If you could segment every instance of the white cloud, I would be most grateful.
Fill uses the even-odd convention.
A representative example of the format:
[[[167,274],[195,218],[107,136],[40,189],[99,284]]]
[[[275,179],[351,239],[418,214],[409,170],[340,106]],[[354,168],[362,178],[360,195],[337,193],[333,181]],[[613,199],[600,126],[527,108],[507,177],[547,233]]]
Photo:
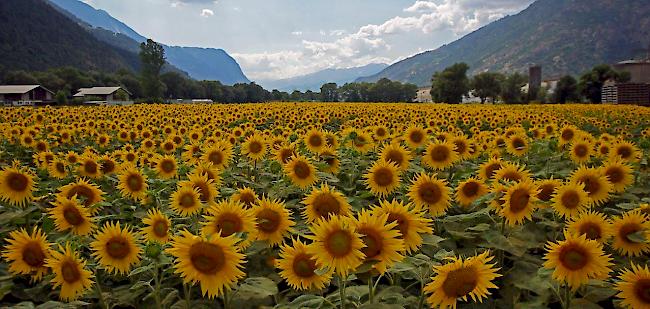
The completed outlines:
[[[301,31],[294,31],[290,33],[293,35],[296,36],[300,36],[304,33]]]
[[[214,11],[210,9],[203,9],[201,12],[200,16],[205,17],[209,17],[214,16]]]

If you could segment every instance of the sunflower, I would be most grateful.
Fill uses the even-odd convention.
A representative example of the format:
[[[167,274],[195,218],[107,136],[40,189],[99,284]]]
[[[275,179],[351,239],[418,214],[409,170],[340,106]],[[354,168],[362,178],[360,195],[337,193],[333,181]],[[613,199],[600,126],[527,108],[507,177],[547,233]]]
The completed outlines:
[[[204,236],[209,237],[214,234],[218,234],[223,237],[227,237],[234,234],[238,234],[237,237],[244,240],[237,245],[243,249],[247,247],[255,237],[256,231],[256,217],[252,210],[247,208],[242,204],[236,201],[226,200],[218,203],[208,209],[208,216],[203,217],[207,220],[203,224],[202,233]]]
[[[567,225],[567,230],[571,233],[578,235],[586,235],[587,239],[598,241],[600,243],[605,243],[612,235],[612,223],[604,214],[593,211],[586,211],[573,218]]]
[[[182,187],[186,186],[191,187],[198,190],[199,195],[201,203],[208,207],[215,204],[215,200],[218,196],[218,192],[215,181],[214,179],[209,179],[206,173],[202,174],[192,173],[194,174],[189,175],[187,180],[182,181],[177,184]]]
[[[286,234],[294,232],[292,227],[296,224],[291,218],[290,212],[280,200],[273,200],[266,198],[261,198],[257,205],[255,205],[252,209],[256,219],[257,227],[256,239],[266,241],[272,246],[281,244]]]
[[[109,272],[114,273],[126,274],[134,264],[139,263],[140,259],[141,250],[138,246],[136,240],[136,234],[133,233],[128,225],[122,229],[119,222],[114,224],[109,222],[105,224],[95,237],[95,241],[91,242],[90,246],[93,251],[92,255],[97,259],[99,264]]]
[[[344,195],[335,189],[330,187],[326,184],[322,184],[320,188],[314,189],[304,198],[302,202],[305,206],[302,216],[306,219],[308,223],[312,223],[320,219],[328,219],[331,215],[348,216],[351,214],[350,205]]]
[[[348,142],[348,146],[359,152],[363,154],[368,152],[374,148],[372,136],[366,132],[362,132],[354,131],[353,134],[350,134],[350,141]]]
[[[555,212],[562,217],[573,218],[590,207],[588,195],[584,190],[584,185],[577,183],[569,183],[558,188],[552,199],[552,206]]]
[[[70,244],[66,243],[65,247],[59,245],[59,251],[51,250],[51,257],[46,259],[46,266],[53,270],[54,277],[51,281],[53,288],[61,287],[60,298],[65,301],[71,301],[76,299],[85,294],[92,287],[93,283],[91,279],[93,276],[92,272],[86,269],[86,261],[78,255],[80,254],[72,250]]]
[[[577,134],[577,130],[578,129],[573,126],[564,126],[559,132],[559,143],[561,146],[567,144],[571,143],[576,136]]]
[[[310,161],[306,158],[300,155],[295,155],[297,156],[292,157],[289,162],[284,165],[284,170],[291,180],[293,184],[297,186],[302,189],[305,189],[313,185],[318,179],[315,168]]]
[[[452,166],[455,162],[459,160],[459,154],[455,151],[456,145],[448,140],[447,142],[433,142],[429,143],[423,156],[422,161],[425,165],[431,168],[441,170]]]
[[[101,156],[98,161],[100,165],[100,170],[103,175],[109,175],[114,173],[121,169],[120,165],[119,165],[115,159],[110,156],[106,154],[106,155]]]
[[[202,207],[199,190],[198,188],[194,188],[191,184],[186,184],[188,185],[179,186],[177,190],[171,195],[171,209],[178,214],[183,217],[191,216],[201,211],[201,207]]]
[[[327,147],[322,151],[320,155],[321,159],[325,162],[326,166],[325,165],[322,171],[327,173],[331,173],[334,174],[338,172],[340,167],[340,162],[337,156],[337,154],[335,150],[331,147]]]
[[[532,180],[530,172],[526,170],[524,166],[521,166],[515,163],[503,162],[501,168],[497,170],[494,176],[494,180],[499,181],[514,182],[518,182],[526,180]]]
[[[414,126],[410,126],[406,131],[404,135],[404,139],[412,150],[425,144],[428,140],[426,131],[422,128]]]
[[[0,200],[7,202],[12,205],[23,206],[25,205],[33,199],[33,194],[35,182],[33,174],[25,169],[19,168],[16,162],[13,167],[7,167],[0,171]]]
[[[229,143],[224,142],[220,142],[212,145],[207,149],[205,149],[201,158],[201,162],[208,162],[212,163],[215,168],[219,169],[223,169],[229,165],[232,155],[232,148]]]
[[[601,168],[602,174],[606,176],[609,181],[612,185],[612,191],[615,192],[620,193],[625,191],[627,187],[628,187],[634,183],[633,170],[630,165],[626,164],[619,160],[606,162]]]
[[[622,299],[621,304],[624,306],[631,308],[646,309],[650,308],[650,271],[647,265],[642,267],[633,263],[632,262],[631,269],[625,269],[621,272],[615,285],[615,288],[618,292],[617,297]]]
[[[354,270],[363,263],[365,256],[361,250],[364,246],[360,235],[355,231],[355,227],[351,220],[342,218],[338,216],[331,216],[328,220],[322,219],[318,220],[310,229],[313,235],[304,236],[313,242],[307,246],[306,252],[310,254],[316,261],[316,265],[320,268],[328,267],[336,272],[341,278],[346,278],[348,273]]]
[[[582,285],[586,283],[591,279],[598,279],[602,280],[607,278],[610,271],[610,256],[604,253],[601,244],[596,241],[587,239],[585,235],[577,235],[565,232],[565,240],[554,243],[547,243],[546,248],[547,252],[544,257],[545,261],[542,265],[548,269],[553,269],[552,278],[560,282],[565,283],[575,292]]]
[[[466,207],[470,206],[473,202],[484,195],[488,193],[488,187],[481,181],[477,179],[472,177],[458,184],[455,195],[455,199],[461,206]]]
[[[286,244],[282,245],[279,255],[279,259],[275,263],[276,267],[280,269],[279,275],[293,288],[298,290],[323,289],[331,280],[333,269],[328,269],[323,272],[317,272],[316,260],[314,256],[307,252],[307,246],[299,240],[293,239],[291,244]]]
[[[171,226],[171,222],[166,215],[162,213],[157,209],[150,209],[147,213],[146,217],[142,219],[142,223],[145,225],[142,229],[142,233],[143,233],[146,240],[156,242],[163,244],[167,243],[169,239]]]
[[[409,253],[416,251],[422,244],[423,240],[421,234],[432,234],[433,230],[430,226],[432,220],[425,218],[422,212],[398,201],[394,201],[390,202],[386,201],[380,201],[380,206],[372,209],[374,216],[388,215],[387,222],[390,223],[396,222],[397,226],[393,228],[399,231],[404,242],[406,252]]]
[[[174,156],[168,155],[159,156],[153,160],[156,172],[160,178],[164,179],[168,179],[176,177],[177,173],[178,165]]]
[[[609,199],[609,194],[612,189],[612,185],[609,181],[606,176],[602,175],[601,171],[597,169],[581,166],[580,168],[573,172],[570,179],[572,183],[584,184],[584,189],[588,195],[589,205],[599,205],[605,202]]]
[[[324,134],[318,130],[312,129],[305,134],[304,139],[304,143],[308,150],[314,153],[319,153],[327,146]]]
[[[80,235],[88,235],[95,228],[94,219],[92,218],[88,209],[79,203],[76,197],[68,198],[64,196],[58,196],[55,201],[53,208],[47,209],[50,216],[54,221],[57,231],[65,231],[69,229],[71,230],[73,234]]]
[[[482,254],[464,259],[456,257],[450,257],[450,262],[439,266],[434,266],[433,270],[435,274],[431,283],[427,284],[423,290],[423,293],[431,294],[427,299],[432,308],[438,306],[441,308],[456,308],[458,299],[467,300],[469,295],[472,300],[480,302],[490,294],[489,289],[498,288],[492,281],[501,275],[496,272],[500,269],[496,268],[494,263],[490,263],[493,259],[488,250]]]
[[[570,152],[570,156],[571,160],[577,163],[582,164],[588,162],[593,153],[594,145],[588,141],[584,140],[580,140],[578,141],[574,141],[571,145]]]
[[[266,154],[268,147],[267,143],[265,141],[262,137],[255,134],[248,137],[245,141],[241,146],[241,153],[247,156],[250,160],[255,161],[259,161],[263,159]]]
[[[650,220],[647,220],[647,217],[637,210],[633,210],[625,213],[613,220],[612,227],[614,238],[612,245],[613,248],[623,255],[628,256],[640,256],[650,251],[650,242],[647,241],[650,239]],[[632,239],[633,235],[639,235],[643,238],[642,242],[640,239]]]
[[[58,179],[63,179],[67,177],[68,173],[67,167],[68,165],[67,161],[63,159],[58,158],[49,163],[48,166],[48,174],[52,177]]]
[[[484,181],[488,181],[493,179],[497,171],[502,168],[502,160],[498,158],[490,158],[489,160],[480,165],[479,170],[479,178]]]
[[[397,227],[397,222],[388,222],[388,214],[374,216],[371,211],[364,209],[358,212],[354,222],[356,232],[360,235],[364,246],[361,251],[365,256],[365,261],[369,262],[374,260],[373,268],[381,274],[385,273],[387,269],[391,268],[394,263],[401,261],[404,257],[401,253],[405,251],[404,242]]]
[[[238,202],[244,205],[245,208],[249,208],[253,207],[253,205],[257,203],[259,199],[256,193],[253,189],[246,187],[244,187],[239,189],[238,188],[237,192],[232,195],[231,198],[234,202]]]
[[[94,158],[85,156],[81,158],[79,162],[78,171],[79,175],[95,179],[102,177],[101,166]]]
[[[384,197],[395,191],[400,184],[400,171],[394,163],[378,160],[372,166],[364,176],[366,185],[375,196]]]
[[[43,275],[47,274],[49,270],[46,264],[46,259],[50,257],[50,248],[51,244],[47,242],[46,235],[42,232],[40,228],[34,227],[31,235],[23,228],[9,233],[9,238],[4,240],[9,244],[6,245],[5,250],[2,255],[9,264],[9,273],[16,275],[31,275],[34,281],[39,280]]]
[[[296,155],[295,145],[291,144],[289,145],[282,145],[274,151],[275,155],[274,153],[275,160],[284,165],[290,161],[292,157]]]
[[[541,202],[550,202],[553,196],[559,187],[563,184],[561,180],[552,178],[548,179],[537,180],[535,183],[539,190],[537,197]]]
[[[396,143],[392,143],[385,146],[381,152],[380,157],[383,160],[387,162],[391,162],[395,164],[401,171],[405,171],[408,169],[411,158],[411,154],[407,149]]]
[[[528,152],[528,140],[526,136],[522,134],[514,134],[508,139],[507,146],[507,152],[513,155],[518,156],[522,156]]]
[[[635,163],[640,161],[642,153],[633,143],[625,141],[619,141],[613,145],[609,155],[612,160],[619,159],[624,162],[631,163]]]
[[[531,181],[523,181],[510,186],[505,193],[502,199],[504,202],[499,212],[500,216],[504,218],[509,225],[514,226],[522,223],[527,219],[531,219],[533,213],[537,207],[538,197],[537,199],[538,189]]]
[[[229,290],[246,274],[240,269],[244,267],[245,257],[237,248],[236,243],[238,239],[232,235],[228,237],[223,237],[216,234],[208,238],[196,236],[184,229],[180,235],[174,237],[171,244],[171,248],[165,250],[175,258],[175,272],[181,276],[185,284],[194,283],[200,283],[203,296],[207,294],[210,299],[223,294],[225,289]]]
[[[144,201],[147,197],[147,191],[148,187],[147,180],[146,176],[142,174],[139,170],[134,167],[130,166],[125,168],[118,176],[118,180],[119,182],[117,186],[122,196],[134,199],[135,200]]]
[[[93,207],[97,204],[103,201],[103,196],[104,192],[100,190],[98,186],[94,184],[90,183],[83,179],[79,179],[77,182],[68,184],[63,186],[59,188],[60,193],[58,194],[57,198],[60,196],[70,199],[76,196],[83,204],[83,205],[89,209],[91,215],[93,215],[99,211],[99,207]]]
[[[450,190],[445,180],[440,180],[434,175],[430,176],[424,173],[420,173],[410,186],[408,196],[417,208],[424,208],[428,209],[430,215],[434,217],[443,215],[450,206]]]

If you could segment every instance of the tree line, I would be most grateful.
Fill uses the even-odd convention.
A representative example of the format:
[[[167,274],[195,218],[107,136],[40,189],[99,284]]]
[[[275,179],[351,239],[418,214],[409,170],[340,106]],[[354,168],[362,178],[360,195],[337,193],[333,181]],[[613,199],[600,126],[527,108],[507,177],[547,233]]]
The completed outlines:
[[[565,75],[558,80],[555,89],[543,87],[535,93],[525,91],[525,86],[528,82],[528,77],[520,73],[506,74],[494,72],[484,72],[476,74],[470,78],[467,74],[469,67],[466,63],[456,63],[440,72],[436,72],[432,77],[432,86],[430,92],[433,102],[439,102],[455,104],[462,102],[463,98],[472,95],[479,98],[481,103],[501,101],[510,104],[519,104],[532,102],[549,103],[584,102],[601,103],[601,93],[604,83],[611,79],[617,82],[629,82],[630,76],[628,72],[619,72],[604,64],[595,66],[589,71],[584,73],[577,79],[570,75]]]

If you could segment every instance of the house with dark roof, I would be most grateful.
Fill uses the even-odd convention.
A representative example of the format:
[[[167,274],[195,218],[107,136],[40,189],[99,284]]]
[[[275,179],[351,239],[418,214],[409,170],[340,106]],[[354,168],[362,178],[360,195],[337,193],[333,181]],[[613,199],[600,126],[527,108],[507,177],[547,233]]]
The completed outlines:
[[[0,104],[7,106],[31,106],[44,104],[48,104],[53,102],[54,93],[43,86],[37,85],[0,85]]]
[[[81,98],[85,104],[104,105],[126,105],[134,103],[130,99],[131,93],[127,90],[121,87],[93,87],[91,88],[83,88],[79,89],[77,93],[72,97],[77,98]]]

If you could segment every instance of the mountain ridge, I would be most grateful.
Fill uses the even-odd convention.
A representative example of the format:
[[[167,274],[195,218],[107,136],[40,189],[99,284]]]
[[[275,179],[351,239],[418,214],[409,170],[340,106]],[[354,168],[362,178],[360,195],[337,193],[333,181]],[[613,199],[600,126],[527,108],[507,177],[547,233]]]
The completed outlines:
[[[376,73],[387,67],[389,64],[379,63],[372,63],[362,66],[346,68],[328,68],[315,72],[290,78],[274,80],[259,80],[259,84],[269,89],[277,89],[283,91],[291,91],[295,90],[304,91],[309,90],[316,91],[320,91],[320,87],[325,83],[332,82],[336,83],[340,86],[346,83],[353,82],[360,77]]]

